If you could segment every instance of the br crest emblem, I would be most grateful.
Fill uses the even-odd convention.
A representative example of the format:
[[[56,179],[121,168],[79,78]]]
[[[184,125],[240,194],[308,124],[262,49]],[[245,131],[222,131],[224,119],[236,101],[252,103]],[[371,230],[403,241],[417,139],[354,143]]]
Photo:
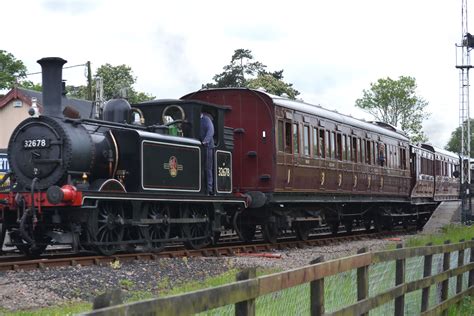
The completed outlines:
[[[177,159],[175,156],[171,156],[169,159],[168,163],[164,163],[164,169],[170,170],[169,171],[171,177],[176,177],[178,173],[178,171],[182,171],[183,170],[183,166],[179,164]]]

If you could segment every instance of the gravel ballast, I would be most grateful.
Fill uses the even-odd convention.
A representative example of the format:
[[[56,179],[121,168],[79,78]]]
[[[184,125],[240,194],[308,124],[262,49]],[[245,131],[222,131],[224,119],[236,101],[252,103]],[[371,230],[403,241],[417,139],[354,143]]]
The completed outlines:
[[[146,291],[158,296],[161,290],[192,281],[200,281],[212,276],[217,276],[233,268],[259,267],[267,269],[275,269],[288,270],[306,265],[312,260],[320,256],[324,256],[324,261],[355,254],[359,248],[367,247],[371,251],[383,249],[386,245],[401,242],[390,240],[367,240],[350,242],[337,245],[280,250],[267,252],[275,257],[264,257],[242,256],[214,258],[164,258],[153,261],[140,261],[98,266],[81,266],[54,268],[41,270],[0,272],[0,306],[5,310],[24,310],[57,305],[73,301],[93,301],[94,297],[110,289],[121,288],[125,294],[137,291]]]

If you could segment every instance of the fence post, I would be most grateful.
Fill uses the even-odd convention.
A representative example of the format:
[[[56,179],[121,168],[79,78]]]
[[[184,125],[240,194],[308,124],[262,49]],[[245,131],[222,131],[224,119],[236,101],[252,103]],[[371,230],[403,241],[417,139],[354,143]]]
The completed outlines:
[[[325,311],[324,304],[324,278],[319,279],[310,282],[310,310],[311,316],[318,316],[323,315]],[[324,261],[324,257],[320,256],[310,262],[310,264],[315,264],[320,263]]]
[[[432,268],[432,261],[433,255],[426,255],[424,258],[424,265],[423,278],[425,278],[431,276]],[[430,286],[429,286],[422,289],[421,311],[422,312],[427,311],[427,310],[429,306],[429,298]],[[432,243],[429,243],[425,246],[432,246]]]
[[[405,281],[405,259],[398,259],[396,261],[395,286],[402,285]],[[403,316],[404,314],[405,295],[401,295],[401,296],[395,298],[395,316]],[[397,244],[397,249],[399,249],[403,248],[403,244]]]
[[[360,301],[367,298],[369,293],[369,274],[368,272],[369,266],[365,266],[357,269],[357,300]],[[367,247],[363,247],[356,252],[359,254],[365,253],[369,250],[368,249]],[[365,316],[369,314],[365,313],[360,316]]]
[[[246,301],[236,303],[235,306],[235,315],[238,316],[242,315],[243,316],[254,316],[255,314],[255,299],[251,299]],[[246,280],[257,277],[256,276],[256,268],[250,268],[242,271],[237,274],[236,279],[238,281]]]
[[[456,294],[460,293],[462,291],[463,275],[464,274],[461,274],[457,276],[456,287]],[[458,253],[458,267],[462,267],[464,264],[464,259],[465,249],[461,249]],[[465,241],[466,240],[462,239],[459,241],[464,243]]]
[[[443,281],[442,280],[441,289],[441,294],[440,303],[444,302],[448,297],[449,283],[449,278]],[[450,252],[445,252],[443,256],[443,271],[445,271],[449,270],[450,266]],[[443,315],[447,315],[447,309],[445,309],[442,314]],[[444,244],[446,245],[450,243],[450,240],[446,240]]]
[[[474,271],[472,268],[469,272],[468,279],[468,287],[470,287],[474,285]],[[471,247],[470,250],[470,263],[473,263],[474,261],[474,247]],[[474,238],[470,239],[473,241],[474,241]]]

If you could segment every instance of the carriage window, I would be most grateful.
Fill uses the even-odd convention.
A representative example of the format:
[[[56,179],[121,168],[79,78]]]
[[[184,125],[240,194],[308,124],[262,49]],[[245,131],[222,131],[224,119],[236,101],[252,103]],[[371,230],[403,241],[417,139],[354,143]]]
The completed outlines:
[[[346,148],[347,160],[350,161],[351,161],[352,157],[351,156],[351,140],[350,136],[346,136],[347,140],[346,141]]]
[[[313,128],[313,156],[316,157],[320,156],[319,148],[318,147],[319,137],[317,128]]]
[[[375,146],[375,142],[371,142],[371,146],[372,150],[371,148],[372,156],[372,164],[376,165],[377,163],[376,150]]]
[[[335,158],[339,160],[342,160],[342,136],[340,133],[336,133],[335,136],[336,137],[335,142]]]
[[[440,160],[436,160],[435,169],[435,175],[441,175],[441,162]]]
[[[367,164],[371,164],[372,159],[371,158],[371,142],[369,141],[364,140],[364,142],[366,146],[366,162]]]
[[[325,157],[330,158],[330,140],[329,133],[330,135],[329,131],[325,131]]]
[[[382,143],[378,143],[377,146],[377,164],[381,166],[384,166],[385,164],[387,155],[386,154],[386,146]]]
[[[278,137],[278,150],[281,152],[285,151],[284,150],[284,125],[283,121],[279,120],[278,121],[277,133]]]
[[[284,151],[287,153],[292,153],[292,146],[291,123],[289,122],[285,122],[285,142]]]
[[[358,156],[359,156],[357,152],[357,147],[358,149],[357,143],[357,139],[358,138],[354,137],[352,139],[352,155],[353,159],[351,159],[355,162],[357,162]]]
[[[335,134],[336,133],[332,132],[330,134],[330,156],[332,159],[336,158],[335,152],[336,154],[335,141]]]
[[[319,133],[319,156],[323,158],[327,156],[325,154],[326,150],[325,132],[324,130],[320,130]]]
[[[299,154],[299,132],[298,123],[293,123],[293,143],[294,149],[293,153],[297,154],[298,152]]]
[[[365,163],[366,162],[365,157],[365,140],[360,140],[359,138],[358,142],[360,147],[361,158],[360,161],[361,163]]]
[[[310,154],[310,130],[309,126],[305,125],[303,129],[303,151],[304,155],[309,156]]]
[[[342,138],[342,160],[347,160],[347,139],[346,135],[343,135]]]
[[[406,161],[406,149],[404,148],[400,148],[400,168],[404,170],[408,169],[407,168]]]
[[[392,145],[389,146],[390,163],[390,168],[395,168],[394,157],[394,146]]]

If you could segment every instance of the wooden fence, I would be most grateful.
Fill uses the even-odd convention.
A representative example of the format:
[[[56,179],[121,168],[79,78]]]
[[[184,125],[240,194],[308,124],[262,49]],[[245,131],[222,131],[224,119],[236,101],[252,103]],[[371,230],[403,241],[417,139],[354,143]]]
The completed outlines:
[[[368,312],[394,300],[394,315],[404,315],[405,294],[421,289],[421,304],[419,311],[421,315],[434,315],[445,314],[448,307],[459,302],[463,297],[474,294],[474,238],[473,241],[461,242],[452,244],[447,241],[444,245],[407,248],[397,247],[397,249],[370,253],[363,248],[355,255],[322,263],[322,258],[315,259],[311,265],[279,273],[257,277],[254,270],[246,271],[238,275],[238,281],[226,285],[173,296],[152,299],[95,310],[83,315],[190,315],[235,303],[235,315],[255,315],[255,299],[261,296],[307,283],[310,283],[310,315],[368,315]],[[357,288],[357,302],[330,313],[325,313],[324,281],[326,277],[353,270],[357,269],[357,276],[355,284]],[[373,264],[395,261],[395,286],[379,294],[369,297],[369,266]],[[414,281],[405,282],[406,259],[414,257],[424,257],[423,277]],[[434,285],[441,287],[437,305],[429,307],[429,288]],[[433,256],[437,254],[442,254],[442,272],[432,275]],[[453,297],[448,297],[449,278],[456,278],[456,289]],[[450,267],[451,255],[454,251],[458,253],[457,267]],[[465,263],[465,249],[470,249],[470,260]],[[468,278],[467,287],[463,291],[463,279],[466,273]]]

